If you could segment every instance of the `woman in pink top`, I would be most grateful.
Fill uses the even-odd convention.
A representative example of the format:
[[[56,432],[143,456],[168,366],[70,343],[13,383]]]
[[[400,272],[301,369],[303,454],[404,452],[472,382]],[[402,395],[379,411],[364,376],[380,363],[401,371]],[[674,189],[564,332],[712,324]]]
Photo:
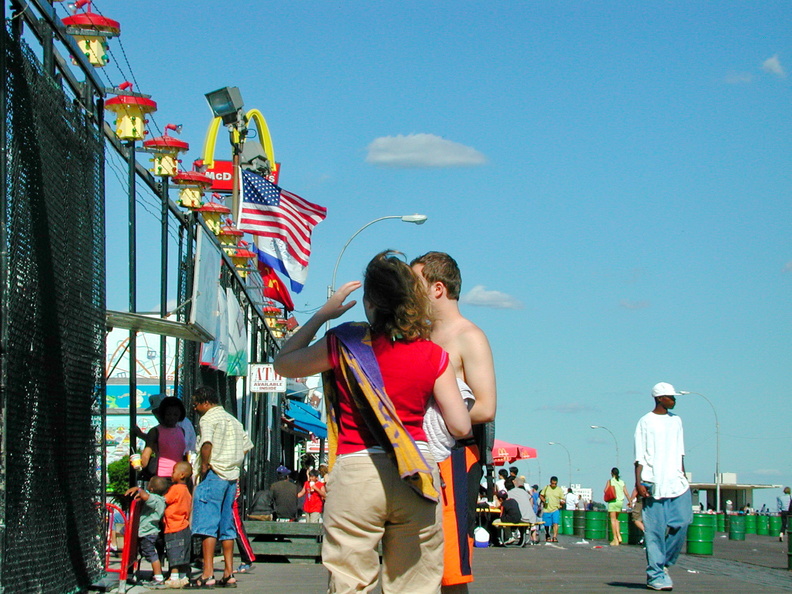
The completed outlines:
[[[141,465],[146,468],[152,455],[157,455],[157,476],[170,478],[176,463],[185,460],[185,431],[177,424],[186,417],[186,411],[181,400],[175,397],[168,397],[163,399],[155,412],[160,424],[149,431],[146,438],[146,446],[141,455]]]
[[[369,325],[363,325],[363,337],[359,340],[360,324],[345,324],[330,331],[326,336],[310,345],[311,340],[326,322],[339,317],[357,303],[343,301],[362,284],[356,281],[344,284],[308,322],[284,345],[275,360],[275,371],[286,377],[303,377],[326,371],[325,391],[330,421],[331,442],[336,445],[329,462],[336,461],[327,475],[322,558],[331,575],[330,592],[369,591],[376,584],[379,572],[378,543],[383,544],[382,592],[439,593],[443,563],[443,542],[437,466],[428,449],[422,425],[429,398],[434,397],[452,434],[461,438],[470,434],[471,424],[446,353],[429,340],[431,319],[428,300],[420,280],[395,251],[377,254],[365,271],[363,304]]]

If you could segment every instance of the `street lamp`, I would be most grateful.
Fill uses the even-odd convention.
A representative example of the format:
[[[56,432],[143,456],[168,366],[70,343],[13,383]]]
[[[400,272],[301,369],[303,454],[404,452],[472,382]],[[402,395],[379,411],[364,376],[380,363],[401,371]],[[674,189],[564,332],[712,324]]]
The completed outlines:
[[[569,469],[569,483],[568,488],[571,488],[572,484],[572,469],[571,456],[568,449],[562,444],[558,442],[548,442],[548,445],[557,445],[562,447],[566,451],[568,459]]]
[[[711,401],[701,393],[693,391],[681,391],[680,389],[679,394],[684,395],[695,394],[701,397],[709,404],[713,411],[715,419],[716,433],[716,454],[715,475],[716,497],[716,512],[721,512],[721,485],[720,462],[719,431],[719,422],[716,409]]]
[[[615,444],[616,452],[616,467],[619,468],[619,448],[617,439],[615,435],[609,428],[602,426],[595,425],[591,425],[590,428],[595,429],[603,429],[609,432],[613,438]]]
[[[331,283],[328,287],[328,293],[327,297],[329,298],[335,293],[335,284],[337,271],[342,257],[346,249],[353,239],[365,229],[370,226],[380,221],[388,219],[399,219],[403,222],[420,225],[427,221],[428,216],[419,214],[411,215],[394,215],[381,217],[371,221],[360,228],[349,238],[343,247],[336,261],[333,271]],[[329,328],[329,320],[328,322],[328,330]]]

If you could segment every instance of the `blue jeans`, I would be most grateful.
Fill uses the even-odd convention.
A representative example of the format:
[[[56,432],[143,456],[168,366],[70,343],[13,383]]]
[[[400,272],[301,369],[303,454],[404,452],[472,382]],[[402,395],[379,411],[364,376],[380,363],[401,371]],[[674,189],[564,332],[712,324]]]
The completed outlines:
[[[673,565],[676,561],[681,551],[686,538],[687,527],[693,519],[691,494],[689,488],[686,492],[675,498],[656,499],[649,497],[643,499],[643,520],[645,527],[645,540],[647,563],[647,581],[653,583],[664,583],[667,579],[664,573],[664,568]]]
[[[229,481],[221,479],[210,469],[206,476],[195,489],[193,496],[192,527],[192,534],[214,537],[221,541],[236,539],[237,534],[234,526],[232,506],[236,493],[236,481]]]

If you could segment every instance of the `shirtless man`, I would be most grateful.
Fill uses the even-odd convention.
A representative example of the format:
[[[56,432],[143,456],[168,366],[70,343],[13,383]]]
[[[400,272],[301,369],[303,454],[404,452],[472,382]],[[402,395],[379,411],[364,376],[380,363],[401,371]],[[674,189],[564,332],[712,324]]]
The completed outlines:
[[[445,564],[442,592],[468,592],[467,584],[473,581],[471,565],[476,501],[482,473],[483,424],[494,421],[496,409],[496,387],[493,358],[489,342],[481,329],[461,315],[458,301],[461,289],[461,276],[457,263],[447,254],[440,252],[429,252],[410,263],[413,269],[423,280],[429,294],[435,320],[431,334],[432,341],[444,348],[448,353],[464,397],[466,391],[471,392],[475,400],[470,409],[471,419],[474,425],[474,438],[465,442],[458,442],[448,458],[439,464],[443,485],[443,516],[445,539]]]

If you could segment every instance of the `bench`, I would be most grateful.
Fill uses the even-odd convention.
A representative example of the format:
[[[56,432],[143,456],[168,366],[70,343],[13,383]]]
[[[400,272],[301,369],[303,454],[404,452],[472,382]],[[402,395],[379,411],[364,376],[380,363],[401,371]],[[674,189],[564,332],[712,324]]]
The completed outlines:
[[[533,527],[540,527],[545,525],[544,521],[512,523],[502,522],[496,519],[492,522],[492,526],[499,528],[499,540],[503,547],[524,547],[529,544],[535,544],[530,539],[530,532]],[[519,535],[518,539],[512,542],[512,533],[514,528],[518,529]]]
[[[286,558],[291,562],[304,563],[320,563],[323,534],[323,525],[319,523],[282,522],[248,520],[244,522],[244,527],[250,540],[253,553],[258,556],[264,556]]]

